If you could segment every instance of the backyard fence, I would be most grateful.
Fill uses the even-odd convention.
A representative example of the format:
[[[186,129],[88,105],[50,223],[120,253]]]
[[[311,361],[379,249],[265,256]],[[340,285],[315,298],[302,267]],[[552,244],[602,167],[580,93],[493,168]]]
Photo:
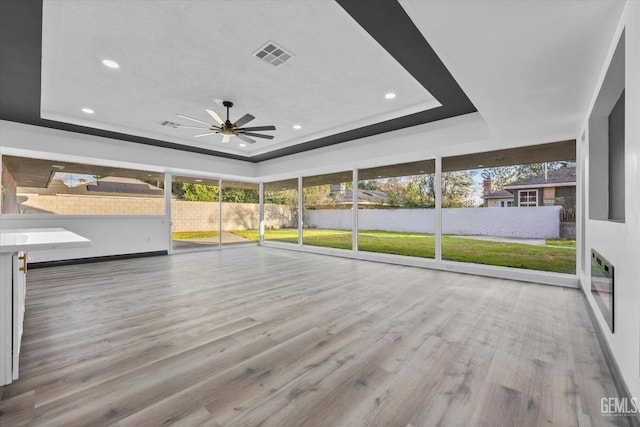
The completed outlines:
[[[560,234],[560,205],[530,208],[442,208],[442,234],[475,235],[527,238],[558,238]],[[36,196],[20,197],[20,209],[25,213],[82,214],[163,214],[165,201],[161,198],[121,198],[74,196]],[[435,209],[359,209],[358,214],[358,229],[426,233],[435,233]],[[172,201],[172,231],[211,231],[218,230],[221,212],[219,203],[177,200]],[[222,230],[259,229],[259,205],[251,203],[222,203]],[[352,209],[330,209],[326,210],[306,210],[304,214],[304,226],[309,227],[345,230],[352,229]],[[297,227],[296,208],[292,206],[265,204],[265,228],[271,229]]]
[[[442,208],[442,234],[495,236],[525,238],[558,238],[560,234],[560,206],[546,206],[548,207],[522,208]],[[435,233],[435,209],[359,209],[358,214],[358,228],[362,230],[377,230],[425,233]],[[352,211],[348,209],[336,210],[306,210],[304,224],[309,227],[347,230],[351,228]]]
[[[25,214],[84,215],[162,215],[164,211],[164,197],[118,197],[63,195],[40,195],[30,194],[18,196],[18,212]],[[215,231],[219,229],[220,206],[218,202],[185,201],[173,199],[171,203],[172,219],[172,231]],[[222,230],[235,230],[258,229],[259,225],[259,205],[252,203],[222,203]],[[293,210],[289,206],[268,204],[265,207],[265,227],[272,228],[295,227],[297,223]]]

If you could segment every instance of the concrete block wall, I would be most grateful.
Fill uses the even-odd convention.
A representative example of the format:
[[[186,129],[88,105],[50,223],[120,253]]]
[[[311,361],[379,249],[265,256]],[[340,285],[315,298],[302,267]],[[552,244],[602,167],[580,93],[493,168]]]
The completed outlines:
[[[442,234],[467,235],[476,235],[523,238],[558,238],[560,234],[560,206],[554,206],[529,208],[447,208],[442,210]],[[360,209],[358,213],[358,224],[360,230],[378,230],[429,233],[435,233],[435,209]],[[310,210],[305,213],[305,226],[349,230],[351,226],[351,210]]]
[[[219,228],[219,219],[220,211],[218,202],[187,201],[181,200],[172,200],[171,205],[172,213],[171,211],[172,231],[176,232],[187,231],[217,231]]]
[[[558,238],[560,234],[560,205],[530,208],[450,208],[442,210],[442,234],[477,235],[528,238]],[[21,195],[19,199],[21,209],[26,213],[52,213],[60,215],[112,214],[127,215],[162,215],[164,211],[164,198],[65,196]],[[359,230],[379,230],[428,233],[435,233],[435,209],[360,209],[358,213]],[[220,206],[219,202],[207,202],[172,200],[172,231],[215,231],[219,228]],[[222,230],[259,229],[259,204],[222,203]],[[306,210],[304,216],[304,225],[310,227],[349,230],[352,226],[352,211],[348,209]],[[296,227],[295,210],[289,206],[267,204],[265,208],[265,225],[267,229],[273,228]]]
[[[60,215],[108,215],[112,214],[119,215],[162,215],[164,211],[164,198],[136,197],[115,197],[93,196],[70,196],[36,195],[18,195],[18,212],[26,214],[50,213]]]
[[[237,203],[222,203],[222,229],[231,231],[235,230],[259,229],[259,204]]]
[[[219,224],[220,210],[218,202],[202,202],[178,200],[172,200],[172,231],[218,231]],[[259,228],[259,204],[241,203],[222,203],[222,230],[243,230]],[[296,226],[294,215],[290,207],[282,205],[270,205],[265,205],[265,228],[280,228]]]
[[[131,197],[77,196],[18,195],[19,211],[26,214],[85,215],[164,215],[164,198]],[[215,231],[219,229],[220,204],[216,202],[185,201],[173,199],[171,203],[172,231]],[[222,230],[242,230],[259,228],[259,204],[222,203]],[[265,227],[272,228],[295,227],[296,223],[294,210],[287,206],[270,204],[265,206]]]

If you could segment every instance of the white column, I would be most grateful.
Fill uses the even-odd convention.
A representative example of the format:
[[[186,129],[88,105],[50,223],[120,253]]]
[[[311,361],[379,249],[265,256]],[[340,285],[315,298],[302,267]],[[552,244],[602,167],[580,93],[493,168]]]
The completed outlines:
[[[438,155],[435,159],[435,183],[434,187],[435,191],[435,243],[435,257],[436,261],[442,261],[442,197],[441,193],[442,181],[442,157]]]
[[[264,183],[260,181],[259,186],[259,242],[261,245],[264,241]]]
[[[353,171],[352,182],[352,250],[356,253],[358,250],[358,188],[358,184],[359,180],[358,175],[358,169],[354,167]]]
[[[223,222],[222,199],[222,179],[218,179],[219,187],[219,248],[222,248],[222,226]]]
[[[165,172],[164,177],[164,188],[165,220],[168,226],[168,254],[171,254],[173,252],[172,245],[172,224],[173,226],[172,217],[172,207],[171,203],[172,197],[172,174],[169,172]]]
[[[303,195],[303,178],[298,176],[298,219],[299,217],[298,226],[298,244],[301,245],[303,244],[303,204],[304,200]]]

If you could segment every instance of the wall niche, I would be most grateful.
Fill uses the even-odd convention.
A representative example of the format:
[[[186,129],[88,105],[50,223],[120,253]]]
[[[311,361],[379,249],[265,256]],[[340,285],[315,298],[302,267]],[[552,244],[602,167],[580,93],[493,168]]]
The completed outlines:
[[[589,220],[603,220],[617,222],[624,222],[625,218],[625,33],[623,32],[619,40],[602,85],[589,119]]]

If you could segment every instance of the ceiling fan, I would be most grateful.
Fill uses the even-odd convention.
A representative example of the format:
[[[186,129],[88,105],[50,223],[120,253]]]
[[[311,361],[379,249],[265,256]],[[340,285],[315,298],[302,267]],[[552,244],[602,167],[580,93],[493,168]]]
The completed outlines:
[[[257,133],[254,131],[261,131],[276,130],[275,126],[240,127],[256,118],[250,114],[246,114],[239,119],[233,124],[229,119],[229,110],[234,104],[229,101],[223,101],[223,105],[227,110],[227,118],[224,122],[215,111],[208,109],[204,109],[215,121],[218,125],[214,124],[210,124],[204,121],[183,115],[179,114],[176,116],[189,120],[206,125],[206,127],[198,126],[190,126],[179,124],[180,128],[205,129],[210,132],[201,133],[193,136],[196,137],[202,137],[215,134],[223,134],[222,142],[225,143],[229,142],[231,136],[235,136],[247,143],[253,144],[257,142],[248,136],[267,139],[273,139],[274,135],[269,135]]]

